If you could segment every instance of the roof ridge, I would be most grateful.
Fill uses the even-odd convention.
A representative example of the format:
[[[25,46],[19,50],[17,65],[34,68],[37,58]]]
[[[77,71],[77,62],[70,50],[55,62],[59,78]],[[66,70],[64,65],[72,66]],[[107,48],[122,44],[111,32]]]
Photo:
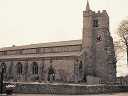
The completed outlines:
[[[81,44],[81,39],[77,40],[73,40],[65,41],[51,42],[42,43],[32,44],[24,45],[16,46],[12,47],[14,46],[10,47],[6,47],[0,48],[0,51],[9,50],[23,49],[28,49],[27,48],[29,49],[39,47],[46,47],[59,46],[66,46],[66,44],[69,45],[76,45],[74,44],[78,45],[76,44]],[[69,44],[69,42],[70,42],[70,43]],[[25,48],[23,48],[23,47],[24,47]]]

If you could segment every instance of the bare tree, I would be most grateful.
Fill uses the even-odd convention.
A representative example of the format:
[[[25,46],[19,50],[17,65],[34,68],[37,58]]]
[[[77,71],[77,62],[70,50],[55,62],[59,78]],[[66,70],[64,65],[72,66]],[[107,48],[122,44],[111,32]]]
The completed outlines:
[[[120,54],[123,52],[125,52],[125,50],[120,41],[118,40],[119,41],[115,41],[114,44],[115,54],[117,61],[118,62],[121,58]]]
[[[126,49],[127,55],[127,66],[128,64],[128,20],[123,20],[119,26],[118,31],[117,30],[118,35],[120,38],[120,39],[124,46],[122,47]]]

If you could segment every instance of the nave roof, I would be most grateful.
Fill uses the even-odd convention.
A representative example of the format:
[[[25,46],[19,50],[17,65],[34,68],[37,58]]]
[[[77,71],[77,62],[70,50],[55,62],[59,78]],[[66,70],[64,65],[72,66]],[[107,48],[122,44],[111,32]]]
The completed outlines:
[[[41,43],[36,44],[24,45],[20,46],[6,47],[0,48],[0,51],[11,50],[25,49],[39,48],[44,47],[51,47],[64,46],[78,45],[81,45],[82,44],[82,40],[72,40],[68,41],[63,41],[55,42]]]

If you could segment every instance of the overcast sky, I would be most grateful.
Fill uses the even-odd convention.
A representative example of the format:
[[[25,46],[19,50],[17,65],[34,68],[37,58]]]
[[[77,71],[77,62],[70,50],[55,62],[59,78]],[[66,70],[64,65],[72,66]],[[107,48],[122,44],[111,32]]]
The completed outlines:
[[[82,11],[85,10],[86,4],[86,0],[0,0],[0,47],[10,46],[14,45],[18,45],[36,43],[46,42],[61,41],[76,39],[81,39],[82,31]],[[116,28],[120,21],[128,16],[128,8],[127,3],[128,5],[128,0],[92,0],[88,1],[90,2],[91,9],[96,11],[99,10],[107,10],[110,17],[111,29],[112,35],[113,35],[116,29]]]
[[[85,10],[86,6],[86,0],[0,0],[0,47],[4,47],[8,46],[17,45],[31,44],[38,43],[46,42],[61,41],[70,40],[81,39],[82,35],[82,11]],[[128,0],[89,0],[91,9],[96,11],[101,10],[107,10],[108,13],[110,17],[110,28],[112,35],[115,41],[116,34],[115,36],[117,26],[119,25],[120,21],[128,17]],[[126,58],[123,59],[117,69],[119,71],[121,71],[117,74],[121,75],[125,75],[128,69],[128,67],[126,66]],[[125,66],[122,66],[122,63],[125,64]]]

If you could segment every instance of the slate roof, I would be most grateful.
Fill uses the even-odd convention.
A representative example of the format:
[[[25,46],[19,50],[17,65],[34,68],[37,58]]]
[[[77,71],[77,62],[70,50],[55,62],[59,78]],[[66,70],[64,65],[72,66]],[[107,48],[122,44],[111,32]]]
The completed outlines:
[[[71,41],[67,41],[53,42],[43,43],[33,44],[20,46],[8,47],[0,48],[0,51],[11,50],[25,49],[35,48],[46,47],[52,47],[61,46],[74,45],[81,45],[82,44],[82,40],[69,40]]]

